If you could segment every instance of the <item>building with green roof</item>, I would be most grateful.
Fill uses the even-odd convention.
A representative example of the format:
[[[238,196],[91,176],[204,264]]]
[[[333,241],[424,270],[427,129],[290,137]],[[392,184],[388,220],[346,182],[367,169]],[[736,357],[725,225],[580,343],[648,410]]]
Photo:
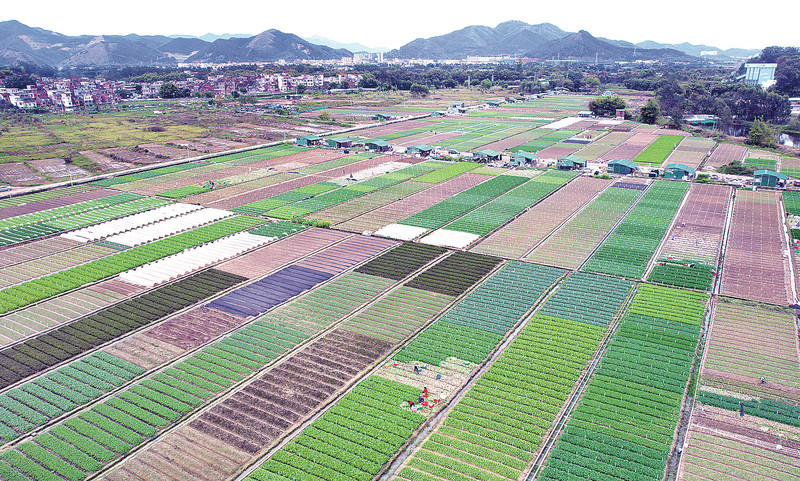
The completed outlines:
[[[776,187],[784,184],[788,179],[787,175],[770,170],[764,169],[766,170],[759,170],[754,172],[754,185],[765,187]]]
[[[630,160],[613,160],[608,162],[607,167],[608,172],[610,173],[626,175],[630,174],[634,172],[638,169],[638,165]]]

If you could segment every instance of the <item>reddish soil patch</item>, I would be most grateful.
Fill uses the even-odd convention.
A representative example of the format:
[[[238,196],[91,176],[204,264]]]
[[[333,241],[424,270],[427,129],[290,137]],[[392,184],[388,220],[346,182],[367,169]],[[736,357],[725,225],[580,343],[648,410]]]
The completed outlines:
[[[289,359],[260,376],[257,381],[241,391],[247,395],[237,394],[226,399],[191,423],[193,428],[250,453],[255,453],[266,447],[275,439],[306,415],[321,407],[327,399],[339,390],[391,348],[391,344],[355,333],[344,334],[333,332],[321,338]]]

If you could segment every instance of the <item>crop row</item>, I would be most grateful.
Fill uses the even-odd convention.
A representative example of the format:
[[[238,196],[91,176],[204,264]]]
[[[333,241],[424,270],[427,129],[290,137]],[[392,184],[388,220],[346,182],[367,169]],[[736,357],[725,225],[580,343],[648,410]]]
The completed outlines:
[[[127,202],[115,204],[70,216],[51,220],[50,222],[19,226],[0,232],[0,246],[8,245],[33,239],[44,236],[99,223],[166,205],[168,201],[159,199],[141,198]]]
[[[124,390],[80,413],[66,418],[47,431],[5,453],[13,459],[34,452],[32,469],[62,464],[71,466],[70,479],[81,479],[101,469],[104,465],[135,448],[193,412],[223,390],[240,381],[284,353],[302,340],[294,330],[261,321],[257,321],[238,330],[233,334],[205,348],[166,370],[136,381]],[[37,449],[50,441],[55,437],[67,444],[63,450],[52,452]],[[19,465],[10,463],[18,469]],[[80,459],[87,461],[79,464]]]
[[[158,196],[172,199],[178,199],[189,196],[205,192],[212,190],[211,186],[201,185],[190,185],[188,186],[180,187],[172,189],[167,190],[159,193]]]
[[[739,411],[742,409],[745,414],[797,427],[800,427],[800,407],[791,404],[764,398],[751,398],[749,397],[745,400],[701,390],[698,393],[697,401],[702,404],[721,408],[733,411]]]
[[[329,221],[333,224],[339,224],[360,215],[388,205],[411,196],[416,193],[423,190],[428,189],[431,185],[413,181],[408,182],[402,182],[377,191],[371,192],[365,195],[338,205],[326,209],[317,214],[318,218]]]
[[[352,164],[362,161],[371,159],[377,156],[379,154],[362,152],[317,164],[304,167],[298,170],[301,174],[314,174],[330,170]]]
[[[403,407],[406,400],[416,399],[420,392],[413,387],[376,376],[371,376],[357,386],[309,426],[297,437],[273,455],[246,478],[253,481],[272,479],[278,476],[288,479],[300,480],[337,479],[371,480],[420,425],[425,420],[425,416]]]
[[[232,165],[243,165],[302,152],[308,151],[310,149],[292,144],[281,144],[270,147],[243,152],[235,154],[229,154],[208,159],[209,162],[221,163],[224,162],[231,162]]]
[[[782,194],[783,201],[786,213],[790,215],[795,215],[800,216],[800,192],[790,191],[784,191]]]
[[[326,180],[309,185],[301,187],[237,207],[231,210],[235,212],[257,215],[263,215],[268,211],[276,208],[311,198],[317,195],[337,189],[341,188],[340,184]]]
[[[356,272],[397,280],[402,279],[447,251],[443,248],[429,245],[412,243],[404,243],[390,250],[357,268]]]
[[[218,239],[258,225],[263,221],[244,216],[237,216],[141,246],[136,247],[98,260],[5,289],[0,292],[0,313],[4,313],[102,279],[182,251],[188,248]]]
[[[438,365],[450,356],[474,363],[480,363],[505,335],[563,273],[560,269],[513,261],[465,298],[444,316],[422,333],[396,355],[395,359],[401,362],[420,362]]]
[[[415,180],[419,182],[430,183],[434,184],[443,182],[452,178],[479,167],[482,164],[470,162],[457,162],[448,164],[444,167],[433,172],[428,173],[419,177]]]
[[[593,201],[583,210],[567,222],[534,250],[527,258],[536,262],[571,268],[578,268],[583,261],[594,249],[600,242],[606,234],[640,196],[642,191],[611,186]]]
[[[703,323],[705,310],[705,301],[709,297],[705,294],[659,286],[641,284],[627,311],[632,314],[636,314],[699,326]]]
[[[605,330],[589,324],[537,315],[533,317],[522,331],[496,361],[449,413],[432,438],[418,449],[400,473],[401,477],[409,479],[430,479],[434,476],[462,480],[464,475],[477,479],[518,478],[540,446],[543,438],[597,346]]]
[[[65,187],[57,189],[52,189],[40,192],[11,197],[0,200],[0,209],[54,199],[65,196],[96,189],[96,187],[88,185],[74,185],[76,186]]]
[[[5,441],[10,441],[44,424],[97,398],[103,393],[121,385],[144,372],[142,368],[116,357],[100,351],[64,366],[32,381],[10,390],[0,396],[0,437]]]
[[[159,176],[199,167],[208,164],[207,162],[189,162],[186,163],[160,168],[132,174],[95,181],[90,184],[92,185],[106,187]]]
[[[639,164],[659,165],[665,161],[669,155],[677,146],[684,137],[673,135],[661,135],[640,153],[633,161]]]
[[[433,164],[421,163],[393,172],[385,174],[353,184],[300,201],[275,208],[264,213],[264,215],[277,218],[290,219],[300,216],[305,216],[324,209],[334,206],[363,195],[398,183],[433,170],[437,167]]]
[[[540,314],[587,323],[603,327],[607,327],[620,309],[632,286],[631,282],[620,279],[580,272],[576,272],[571,274],[554,295],[550,297],[541,310]]]
[[[2,362],[0,369],[0,389],[95,348],[109,341],[195,303],[245,280],[243,277],[211,269],[148,292],[135,298],[127,300],[65,325],[0,351]]]
[[[281,238],[286,236],[303,230],[307,228],[305,225],[286,221],[279,221],[277,222],[272,222],[248,231],[251,234],[269,237]]]
[[[658,263],[653,268],[647,280],[656,283],[679,287],[708,291],[711,287],[714,279],[715,273],[714,267],[712,266],[690,260],[658,259]]]
[[[447,229],[470,233],[483,236],[504,224],[526,209],[558,189],[578,175],[572,172],[554,171],[549,171],[496,198],[444,227]]]
[[[513,152],[523,151],[530,152],[536,152],[562,141],[578,133],[580,131],[568,129],[560,129],[549,133],[510,150]]]
[[[426,209],[398,222],[400,224],[430,229],[435,229],[441,227],[447,223],[519,185],[529,180],[525,177],[504,175],[500,175],[455,195]]]
[[[0,219],[0,230],[6,230],[21,226],[42,223],[61,218],[71,216],[121,203],[128,202],[143,198],[140,195],[124,193],[63,206],[39,211],[3,219]]]
[[[652,185],[630,212],[586,263],[583,270],[638,279],[643,275],[651,258],[657,249],[680,205],[682,199],[689,187],[687,182],[658,181]]]
[[[456,296],[464,292],[481,279],[497,265],[501,262],[501,258],[458,251],[436,264],[406,284],[407,286],[452,296]]]
[[[681,315],[671,312],[676,304],[657,304],[653,302],[657,295],[682,296],[686,291],[650,286],[641,286],[603,356],[597,369],[548,458],[547,463],[537,479],[543,480],[606,479],[645,480],[660,479],[663,475],[691,368],[700,331],[691,315],[686,322],[670,320]],[[692,312],[703,311],[707,296],[687,292],[696,305],[691,306]],[[648,306],[647,316],[637,312],[636,306]]]

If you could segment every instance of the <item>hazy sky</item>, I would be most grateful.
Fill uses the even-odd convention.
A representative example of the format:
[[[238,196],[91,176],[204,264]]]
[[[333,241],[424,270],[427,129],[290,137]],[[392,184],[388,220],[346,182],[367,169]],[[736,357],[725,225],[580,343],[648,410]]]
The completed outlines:
[[[666,43],[704,44],[720,48],[762,48],[769,45],[800,46],[800,34],[797,23],[800,18],[800,0],[771,0],[760,2],[681,0],[654,1],[630,0],[513,1],[505,0],[473,1],[432,0],[370,1],[303,0],[299,1],[245,0],[226,2],[143,0],[120,2],[105,0],[39,0],[34,2],[5,1],[0,11],[0,20],[16,19],[26,24],[70,35],[87,34],[183,34],[194,35],[232,33],[254,34],[273,28],[303,36],[319,35],[344,43],[361,43],[370,47],[396,48],[416,38],[439,35],[471,25],[494,25],[507,20],[521,20],[531,24],[549,22],[567,31],[586,30],[596,36],[635,42],[650,40]]]

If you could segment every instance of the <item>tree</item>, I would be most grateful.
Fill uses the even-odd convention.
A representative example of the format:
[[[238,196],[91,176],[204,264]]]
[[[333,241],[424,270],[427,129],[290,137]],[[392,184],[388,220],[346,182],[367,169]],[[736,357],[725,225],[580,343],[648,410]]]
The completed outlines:
[[[329,113],[327,112],[323,112],[318,115],[318,119],[322,121],[330,121],[331,119],[331,117]]]
[[[178,87],[178,86],[171,82],[166,82],[161,85],[159,92],[159,96],[164,99],[173,98],[177,98],[188,97],[189,93],[188,89],[182,89]]]
[[[492,81],[488,79],[483,79],[485,80],[482,80],[479,87],[482,92],[485,92],[489,90],[493,86]]]
[[[131,97],[132,95],[130,91],[122,89],[119,89],[114,92],[122,99],[127,99]]]
[[[653,124],[657,121],[659,114],[659,107],[657,102],[652,97],[645,106],[641,110],[640,116],[642,123]]]
[[[671,124],[679,125],[683,118],[686,99],[682,88],[674,78],[669,78],[662,82],[662,83],[656,91],[656,97],[662,114],[671,118]]]
[[[378,88],[378,82],[371,74],[367,73],[367,74],[363,75],[358,84],[358,88]]]
[[[590,101],[589,107],[593,114],[599,116],[612,116],[616,115],[616,109],[625,109],[627,105],[625,101],[621,97],[614,95],[616,96],[604,96],[598,97]]]
[[[412,96],[424,97],[429,94],[429,90],[427,86],[415,83],[411,85],[410,90]]]
[[[5,78],[4,84],[6,88],[18,89],[25,89],[29,85],[36,85],[36,77],[30,74],[20,73],[22,74],[13,75]]]
[[[764,147],[773,148],[777,146],[777,142],[775,136],[775,129],[759,119],[756,119],[750,129],[746,143],[753,145]]]
[[[298,83],[296,86],[296,93],[301,94],[305,93],[307,88],[307,86],[303,83]]]

